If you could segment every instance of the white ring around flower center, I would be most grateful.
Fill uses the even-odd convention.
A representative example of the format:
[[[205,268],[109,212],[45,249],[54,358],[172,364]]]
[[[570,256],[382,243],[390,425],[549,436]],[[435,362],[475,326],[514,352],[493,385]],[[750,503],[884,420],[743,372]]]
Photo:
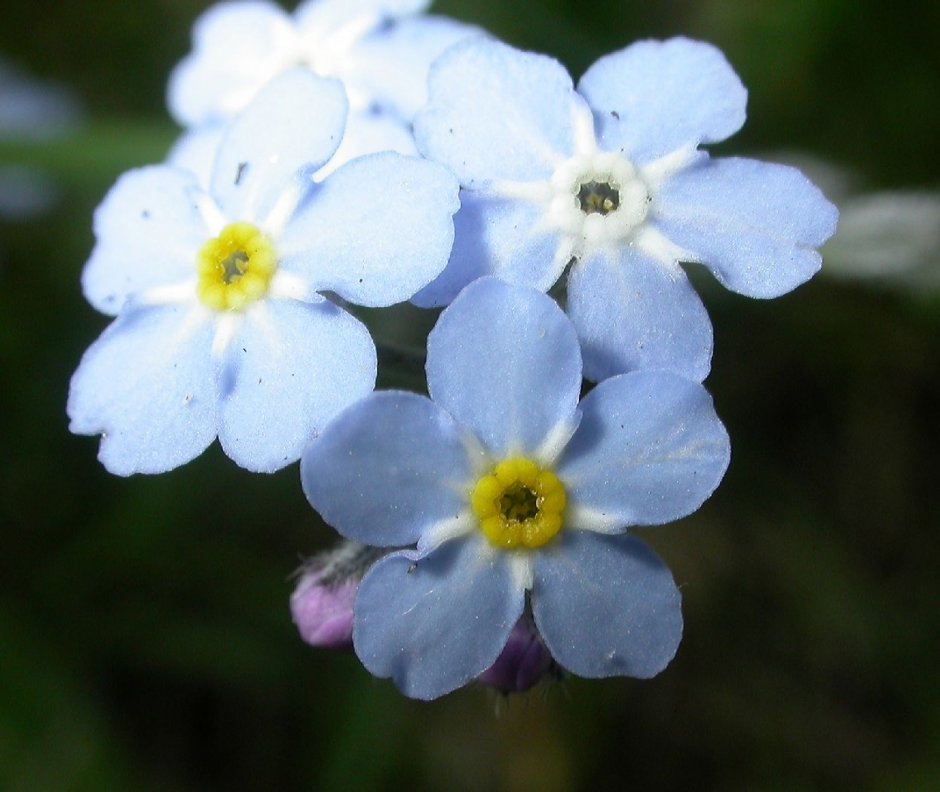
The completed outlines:
[[[623,240],[646,219],[650,200],[650,191],[630,161],[616,154],[605,152],[594,152],[573,156],[556,169],[550,180],[553,194],[549,210],[552,222],[568,234],[580,236],[588,246],[602,245]],[[609,187],[616,195],[616,204],[606,211],[588,211],[583,209],[579,194],[584,186],[592,184]]]

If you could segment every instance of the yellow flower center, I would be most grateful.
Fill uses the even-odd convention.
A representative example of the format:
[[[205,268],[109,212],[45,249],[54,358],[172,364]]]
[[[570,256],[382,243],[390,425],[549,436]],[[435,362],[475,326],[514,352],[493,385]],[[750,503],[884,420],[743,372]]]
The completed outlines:
[[[562,528],[566,497],[563,485],[551,471],[542,469],[534,462],[526,458],[509,458],[497,464],[493,470],[479,479],[471,492],[471,504],[473,512],[480,522],[480,528],[492,545],[500,549],[536,548],[547,544]]]
[[[238,222],[225,227],[218,236],[206,242],[199,252],[197,259],[198,284],[197,293],[200,300],[207,306],[217,311],[240,311],[252,302],[261,298],[267,293],[271,279],[277,267],[276,254],[271,240],[250,223]]]

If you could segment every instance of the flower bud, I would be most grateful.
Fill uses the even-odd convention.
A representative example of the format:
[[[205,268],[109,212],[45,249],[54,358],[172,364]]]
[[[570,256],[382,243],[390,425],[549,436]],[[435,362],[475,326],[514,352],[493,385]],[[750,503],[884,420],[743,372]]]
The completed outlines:
[[[345,540],[333,550],[322,553],[308,560],[300,570],[299,581],[290,599],[290,606],[292,618],[303,640],[312,646],[341,649],[352,649],[353,606],[360,581],[371,564],[388,550],[374,548]]]
[[[524,616],[516,623],[501,653],[493,665],[477,677],[478,681],[505,694],[528,691],[547,674],[553,672],[557,667],[553,659],[533,624]]]
[[[303,575],[290,600],[292,618],[303,640],[312,646],[347,649],[352,647],[353,605],[359,581],[352,580],[335,586],[323,583],[320,575],[314,572]]]

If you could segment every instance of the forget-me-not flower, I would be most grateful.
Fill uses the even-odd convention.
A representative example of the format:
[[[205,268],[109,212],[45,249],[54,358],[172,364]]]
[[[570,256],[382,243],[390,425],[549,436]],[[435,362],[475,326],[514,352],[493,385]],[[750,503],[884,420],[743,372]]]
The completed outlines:
[[[443,166],[389,152],[357,158],[317,184],[310,178],[334,153],[342,136],[347,104],[341,83],[298,69],[273,80],[229,127],[216,154],[208,190],[190,172],[167,166],[141,168],[121,177],[95,213],[96,246],[82,276],[85,295],[95,308],[117,317],[86,353],[72,378],[68,404],[72,432],[102,435],[99,458],[113,473],[163,472],[194,458],[218,437],[225,452],[240,465],[253,471],[272,471],[298,459],[310,438],[343,407],[373,390],[376,368],[375,347],[364,325],[319,293],[327,290],[352,303],[382,307],[407,299],[442,270],[452,242],[458,185]]]
[[[168,89],[168,103],[172,115],[184,126],[198,126],[223,120],[243,109],[266,83],[284,71],[303,65],[320,75],[342,79],[354,113],[376,106],[408,122],[425,100],[428,65],[449,46],[476,29],[451,19],[424,15],[431,0],[306,0],[291,14],[267,0],[244,2],[223,2],[209,8],[194,24],[193,51],[173,70]]]
[[[810,278],[821,266],[817,249],[834,231],[837,211],[813,185],[795,168],[736,158],[712,159],[697,146],[723,140],[739,129],[745,120],[746,90],[721,53],[708,44],[677,38],[665,41],[642,41],[598,60],[574,88],[566,70],[553,58],[519,51],[495,41],[474,38],[455,45],[431,66],[428,106],[415,118],[415,135],[421,152],[453,168],[463,188],[451,261],[441,277],[413,300],[422,306],[445,305],[471,280],[486,274],[548,290],[570,263],[566,305],[582,344],[585,376],[593,381],[640,367],[668,368],[700,381],[709,371],[713,336],[707,313],[678,262],[701,262],[726,288],[751,297],[777,297]]]
[[[551,298],[533,289],[486,277],[467,287],[442,314],[428,339],[427,380],[431,398],[398,391],[376,392],[340,413],[306,451],[300,465],[304,492],[326,521],[349,538],[375,546],[417,546],[394,552],[377,561],[361,582],[355,606],[353,641],[358,656],[373,675],[391,678],[408,696],[430,699],[460,687],[494,664],[530,599],[532,618],[550,653],[561,666],[578,675],[651,677],[673,658],[681,635],[680,595],[667,568],[640,539],[626,533],[628,527],[666,523],[695,511],[716,487],[730,459],[728,437],[703,386],[671,372],[644,370],[617,376],[599,384],[578,404],[583,367],[573,324]]]

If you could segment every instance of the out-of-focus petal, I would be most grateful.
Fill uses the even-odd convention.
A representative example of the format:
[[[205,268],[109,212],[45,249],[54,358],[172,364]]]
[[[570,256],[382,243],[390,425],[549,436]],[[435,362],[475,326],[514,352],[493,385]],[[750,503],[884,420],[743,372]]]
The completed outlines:
[[[747,92],[723,54],[715,46],[679,37],[663,41],[642,41],[599,59],[583,76],[577,87],[594,110],[599,139],[604,150],[623,151],[635,163],[644,164],[683,147],[724,140],[738,130],[745,121]]]
[[[940,194],[934,192],[886,191],[855,196],[842,203],[838,232],[824,249],[825,267],[823,271],[825,275],[875,282],[882,286],[899,287],[919,293],[923,290],[936,290],[940,285]]]
[[[376,25],[384,21],[424,11],[431,5],[431,0],[307,0],[300,4],[295,12],[297,23],[304,31],[316,33],[319,38],[327,38],[351,24],[355,25],[364,18],[374,20]]]
[[[560,665],[577,675],[592,678],[618,676],[648,678],[660,673],[674,656],[682,635],[681,597],[668,569],[644,543],[632,536],[609,537],[589,532],[564,532],[560,539],[535,557],[531,602],[536,623],[551,654]]]
[[[219,147],[211,179],[211,192],[230,219],[254,222],[263,221],[295,178],[307,178],[334,154],[343,135],[347,110],[346,99],[341,82],[318,77],[306,69],[293,69],[272,80],[226,130]]]
[[[292,18],[275,3],[253,0],[249,2],[223,2],[210,7],[196,22],[193,33],[193,52],[177,65],[170,77],[167,98],[170,112],[179,123],[188,126],[197,126],[230,118],[246,107],[265,83],[296,61],[297,37]]]
[[[480,535],[448,542],[423,559],[406,552],[393,554],[377,562],[362,581],[356,603],[353,640],[356,652],[367,669],[378,677],[391,677],[401,691],[412,698],[434,699],[464,685],[493,664],[523,610],[524,590],[515,580],[505,554],[491,548]]]
[[[458,21],[442,17],[417,16],[400,20],[363,38],[352,47],[342,75],[343,79],[381,106],[394,112],[406,121],[410,121],[427,100],[428,71],[432,62],[450,46],[471,35],[480,35],[479,29]]]
[[[314,304],[272,299],[258,302],[249,310],[226,351],[226,380],[233,384],[223,398],[219,436],[223,449],[238,465],[256,472],[272,472],[299,459],[305,447],[342,408],[372,392],[376,371],[375,347],[365,327],[346,312],[325,300]]]
[[[209,189],[216,154],[225,129],[224,124],[207,124],[200,127],[184,131],[178,138],[167,155],[166,164],[189,171],[195,175],[198,182],[205,190]]]

